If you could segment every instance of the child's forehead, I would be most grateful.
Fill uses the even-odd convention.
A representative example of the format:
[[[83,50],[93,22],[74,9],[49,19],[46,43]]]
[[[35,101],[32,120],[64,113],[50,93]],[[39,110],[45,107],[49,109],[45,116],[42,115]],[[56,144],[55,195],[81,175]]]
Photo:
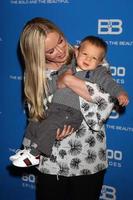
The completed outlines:
[[[98,45],[90,41],[86,40],[87,41],[81,42],[80,47],[81,50],[84,50],[85,49],[89,51],[90,50],[97,50],[95,51],[100,50],[101,51],[105,50],[103,47],[103,46]]]
[[[86,40],[80,43],[81,46],[92,45],[92,43],[88,40]]]
[[[85,41],[80,44],[80,48],[83,49],[90,47],[97,46],[95,45],[89,41],[85,40],[87,41]]]

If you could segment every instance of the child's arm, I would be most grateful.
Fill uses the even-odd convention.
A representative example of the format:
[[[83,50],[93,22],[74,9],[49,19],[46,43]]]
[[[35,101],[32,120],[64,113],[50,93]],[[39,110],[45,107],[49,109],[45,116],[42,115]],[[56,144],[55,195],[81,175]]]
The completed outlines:
[[[76,93],[83,98],[88,101],[92,101],[91,95],[88,92],[88,90],[86,86],[85,81],[72,75],[68,73],[65,73],[61,76],[60,76],[57,82],[57,84],[58,88],[62,88],[67,87],[71,89]],[[112,78],[110,74],[108,80],[111,78],[112,86],[114,88],[116,85],[115,91],[116,92],[112,91],[112,88],[108,90],[108,89],[105,91],[110,94],[110,92],[112,96],[115,96],[116,93],[119,92],[117,98],[119,102],[120,105],[124,106],[128,104],[129,100],[128,101],[128,96],[121,86],[117,85],[117,84]],[[107,86],[103,89],[109,88],[108,87],[110,82],[104,84],[105,78],[101,78],[99,82],[95,80],[95,83],[103,83],[104,86]],[[102,86],[102,84],[100,84],[101,88]],[[100,77],[101,76],[97,77],[100,78]],[[105,66],[104,68],[106,69]],[[93,80],[94,82],[94,77]],[[103,75],[104,77],[104,74]],[[114,87],[113,86],[114,84]]]
[[[74,92],[80,96],[79,98],[81,102],[86,104],[88,100],[88,102],[92,102],[94,104],[94,108],[92,105],[92,110],[93,108],[95,113],[96,110],[100,110],[100,120],[98,119],[98,115],[97,117],[97,121],[94,127],[94,130],[99,130],[105,121],[109,116],[113,108],[114,104],[113,98],[111,99],[109,94],[104,92],[101,90],[100,89],[96,83],[95,84],[87,81],[82,80],[79,78],[78,78],[73,75],[69,74],[66,74],[61,77],[60,76],[58,82],[57,80],[57,85],[61,88],[67,87],[74,91]],[[99,109],[99,105],[103,105],[104,109]],[[85,117],[86,121],[87,119],[87,115],[83,117]],[[61,81],[61,85],[60,83]],[[91,105],[93,104],[89,104]],[[80,98],[81,97],[83,98]]]
[[[87,89],[85,81],[78,78],[69,73],[64,73],[63,75],[58,78],[57,83],[58,88],[63,88],[67,87],[74,91],[77,94],[87,101],[92,101],[91,95],[88,93],[88,89]]]
[[[105,67],[99,66],[95,71],[91,72],[90,71],[90,76],[88,80],[94,82],[92,83],[96,83],[100,86],[105,90],[105,92],[109,93],[110,95],[118,99],[119,105],[124,106],[126,106],[129,102],[128,96],[127,94],[121,85],[117,84],[115,80],[113,79],[109,70]]]

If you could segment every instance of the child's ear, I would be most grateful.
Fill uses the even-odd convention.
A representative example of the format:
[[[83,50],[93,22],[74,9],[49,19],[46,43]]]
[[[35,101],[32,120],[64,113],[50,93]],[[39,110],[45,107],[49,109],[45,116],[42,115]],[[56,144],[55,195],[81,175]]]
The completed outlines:
[[[77,58],[79,51],[78,47],[77,46],[75,47],[74,48],[75,57]]]
[[[100,62],[99,64],[102,65],[104,63],[105,57],[103,57]]]
[[[102,59],[99,64],[102,65],[104,63],[104,59]]]

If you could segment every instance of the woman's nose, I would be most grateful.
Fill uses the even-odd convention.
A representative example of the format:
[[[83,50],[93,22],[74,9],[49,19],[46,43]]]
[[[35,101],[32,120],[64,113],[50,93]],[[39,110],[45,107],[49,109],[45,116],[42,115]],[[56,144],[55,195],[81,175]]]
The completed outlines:
[[[61,47],[57,46],[56,48],[57,52],[62,53],[63,51],[63,49]]]

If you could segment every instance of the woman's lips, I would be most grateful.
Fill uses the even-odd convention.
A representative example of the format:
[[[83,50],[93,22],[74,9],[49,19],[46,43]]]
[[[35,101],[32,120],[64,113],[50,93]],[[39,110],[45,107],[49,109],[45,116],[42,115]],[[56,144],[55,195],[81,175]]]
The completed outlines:
[[[65,55],[61,56],[57,57],[60,59],[66,58],[65,57]]]
[[[64,53],[60,56],[57,57],[61,59],[62,59],[66,57],[66,53]]]

